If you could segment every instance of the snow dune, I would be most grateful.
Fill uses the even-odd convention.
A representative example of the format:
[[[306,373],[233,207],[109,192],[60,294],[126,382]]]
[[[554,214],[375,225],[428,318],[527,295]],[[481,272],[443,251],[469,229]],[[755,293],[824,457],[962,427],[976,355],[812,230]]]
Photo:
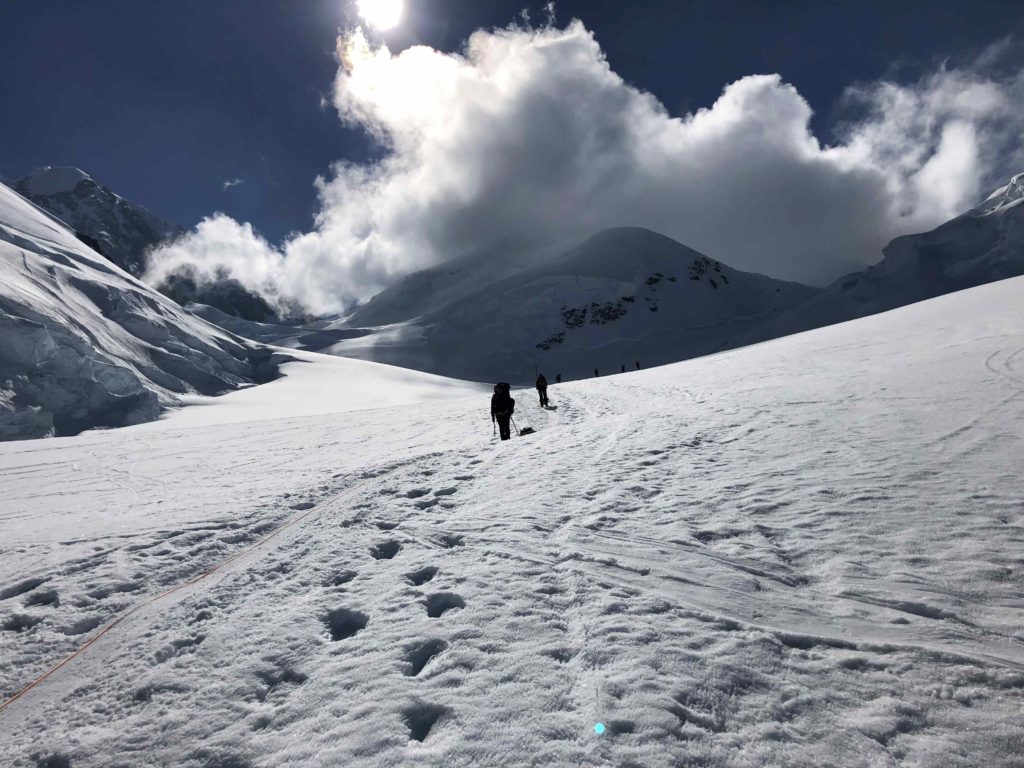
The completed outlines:
[[[408,382],[435,400],[399,405],[406,383],[380,384],[378,367],[329,369],[315,358],[291,366],[288,379],[131,429],[1,446],[0,691],[8,697],[95,634],[112,618],[138,608],[73,662],[0,713],[0,752],[12,765],[339,766],[764,766],[1019,766],[1024,749],[1024,491],[1019,476],[1024,430],[1024,279],[1018,277],[872,317],[664,368],[555,387],[550,412],[520,391],[517,421],[539,433],[501,445],[491,438],[486,394],[443,380]],[[387,408],[341,411],[337,391],[381,392]],[[220,570],[152,603],[147,601],[237,555]]]

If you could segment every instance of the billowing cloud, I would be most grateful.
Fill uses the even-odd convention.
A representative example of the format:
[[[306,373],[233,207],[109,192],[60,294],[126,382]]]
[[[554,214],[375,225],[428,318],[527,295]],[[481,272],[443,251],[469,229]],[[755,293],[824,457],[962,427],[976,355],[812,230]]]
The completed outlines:
[[[226,272],[268,298],[296,302],[314,313],[330,312],[367,297],[406,273],[464,254],[583,238],[604,227],[632,225],[655,229],[735,267],[818,284],[878,260],[882,245],[898,234],[930,228],[973,205],[1007,157],[1019,156],[1024,130],[1024,78],[1019,71],[995,76],[989,59],[961,69],[943,69],[913,84],[879,82],[850,88],[844,100],[859,117],[842,125],[834,145],[825,145],[810,131],[811,108],[798,92],[777,75],[751,75],[728,85],[712,107],[673,117],[655,97],[628,84],[612,71],[593,35],[577,20],[564,27],[512,28],[474,33],[463,52],[446,54],[421,45],[394,55],[385,47],[373,47],[358,30],[341,38],[333,102],[342,120],[365,129],[384,149],[382,159],[370,165],[336,164],[329,177],[317,180],[321,208],[312,231],[272,248],[248,227],[217,214],[176,244],[154,253],[150,278],[156,281],[184,263],[209,276]]]

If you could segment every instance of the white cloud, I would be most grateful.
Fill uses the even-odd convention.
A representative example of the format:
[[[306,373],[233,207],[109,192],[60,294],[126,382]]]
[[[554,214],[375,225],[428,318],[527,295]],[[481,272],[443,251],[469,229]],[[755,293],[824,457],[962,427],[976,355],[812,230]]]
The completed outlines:
[[[340,66],[332,99],[342,119],[368,131],[385,149],[384,158],[372,165],[336,164],[330,178],[317,180],[321,206],[313,231],[291,238],[276,250],[244,226],[219,215],[203,222],[192,235],[154,254],[152,279],[188,262],[213,275],[218,267],[269,298],[294,301],[314,312],[335,311],[382,288],[404,274],[471,251],[585,237],[604,227],[629,225],[653,228],[735,267],[818,284],[877,260],[886,241],[899,234],[930,228],[974,204],[1002,159],[1020,152],[1024,116],[1018,108],[1024,91],[1021,75],[988,76],[981,66],[939,71],[915,84],[881,82],[852,88],[845,98],[862,117],[843,126],[837,145],[823,146],[810,130],[811,108],[795,89],[776,75],[750,76],[728,85],[712,107],[674,117],[651,95],[627,84],[611,70],[595,38],[579,21],[566,26],[475,32],[462,53],[445,54],[421,45],[394,55],[355,32],[339,39]]]
[[[223,181],[222,187],[224,192],[232,188],[243,184],[245,182],[239,178],[234,178]]]

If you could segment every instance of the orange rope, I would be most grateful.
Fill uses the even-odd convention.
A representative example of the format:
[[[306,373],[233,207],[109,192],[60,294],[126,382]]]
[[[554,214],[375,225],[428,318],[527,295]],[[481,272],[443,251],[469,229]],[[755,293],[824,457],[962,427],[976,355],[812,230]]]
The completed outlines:
[[[11,697],[0,704],[0,713],[4,712],[8,707],[31,691],[82,654],[117,625],[140,610],[171,595],[206,579],[247,554],[259,548],[286,530],[321,510],[324,506],[331,504],[360,489],[372,480],[367,480],[296,516],[276,528],[259,541],[227,558],[208,570],[178,585],[147,599],[113,619],[75,651],[36,679],[26,685]]]

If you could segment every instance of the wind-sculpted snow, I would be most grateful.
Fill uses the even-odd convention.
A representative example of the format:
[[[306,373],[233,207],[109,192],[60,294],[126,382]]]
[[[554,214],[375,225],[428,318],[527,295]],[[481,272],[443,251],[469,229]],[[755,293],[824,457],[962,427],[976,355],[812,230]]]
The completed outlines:
[[[192,316],[89,249],[60,222],[0,184],[0,440],[75,434],[87,428],[124,426],[154,420],[164,406],[177,402],[177,397],[188,393],[215,394],[273,376],[271,352],[243,341]]]
[[[106,622],[137,608],[73,661],[0,713],[0,753],[12,766],[398,766],[883,766],[1016,768],[1024,751],[1023,511],[1019,462],[1024,441],[1024,280],[1014,279],[821,330],[664,368],[552,387],[552,410],[541,410],[529,391],[517,392],[517,423],[539,431],[503,444],[491,437],[486,395],[448,385],[454,399],[332,414],[332,402],[404,393],[445,394],[437,378],[385,382],[395,369],[311,356],[278,382],[227,396],[153,424],[64,440],[0,446],[0,693],[10,695],[103,630]],[[336,387],[316,378],[337,365]]]

